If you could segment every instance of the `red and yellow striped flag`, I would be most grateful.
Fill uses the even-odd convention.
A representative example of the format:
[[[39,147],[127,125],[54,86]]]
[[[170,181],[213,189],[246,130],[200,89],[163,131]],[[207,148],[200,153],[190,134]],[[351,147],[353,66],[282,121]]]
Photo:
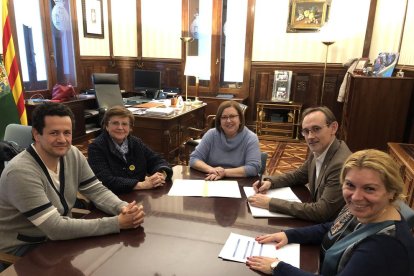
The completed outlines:
[[[21,79],[20,76],[17,57],[16,58],[14,45],[10,23],[8,13],[8,0],[2,0],[2,17],[3,35],[2,39],[3,47],[3,54],[4,64],[8,77],[9,83],[18,112],[21,124],[27,125],[27,118],[24,99]]]

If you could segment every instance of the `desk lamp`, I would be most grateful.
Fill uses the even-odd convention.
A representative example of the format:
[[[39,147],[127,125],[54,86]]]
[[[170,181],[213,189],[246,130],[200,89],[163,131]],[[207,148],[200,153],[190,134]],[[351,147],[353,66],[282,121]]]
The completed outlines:
[[[186,64],[187,62],[188,48],[188,44],[194,40],[194,38],[192,37],[183,37],[179,38],[185,43],[185,50]],[[188,99],[188,77],[186,74],[185,81],[185,92],[186,102]]]
[[[202,66],[200,57],[198,56],[187,56],[185,67],[184,74],[186,77],[190,76],[194,76],[196,80],[195,85],[195,101],[198,101],[199,78],[201,74],[201,66]],[[187,99],[187,94],[186,97]]]
[[[199,102],[198,98],[199,86],[199,78],[201,77],[202,79],[207,78],[211,75],[210,74],[209,68],[210,69],[207,59],[201,56],[187,56],[186,64],[185,66],[184,75],[189,76],[194,76],[196,81],[195,82],[195,102]]]

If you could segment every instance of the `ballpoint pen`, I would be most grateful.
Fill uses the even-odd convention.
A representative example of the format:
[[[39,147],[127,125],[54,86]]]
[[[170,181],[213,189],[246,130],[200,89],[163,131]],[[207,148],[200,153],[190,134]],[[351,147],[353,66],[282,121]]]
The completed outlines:
[[[261,186],[262,186],[263,180],[263,174],[261,173],[258,174],[259,178],[259,182],[257,186],[257,187],[258,193]]]

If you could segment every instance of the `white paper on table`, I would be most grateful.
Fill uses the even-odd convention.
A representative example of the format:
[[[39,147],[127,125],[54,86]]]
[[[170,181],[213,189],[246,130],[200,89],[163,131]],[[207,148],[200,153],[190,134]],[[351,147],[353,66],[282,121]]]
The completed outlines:
[[[192,196],[215,197],[220,197],[241,198],[239,186],[237,181],[229,181],[225,180],[213,181],[198,180],[184,179],[175,179],[171,188],[168,194],[170,196]]]
[[[227,240],[219,254],[220,258],[233,261],[245,263],[247,258],[251,256],[261,256],[275,258],[290,264],[298,268],[300,264],[300,244],[288,244],[277,250],[275,247],[276,243],[259,244],[254,238],[246,236],[233,233],[230,234]]]
[[[293,192],[290,187],[283,187],[285,188],[272,189],[267,191],[266,195],[273,198],[277,198],[286,200],[291,201],[301,202],[300,200]],[[280,213],[272,212],[271,212],[267,209],[260,208],[252,206],[249,202],[249,206],[253,217],[292,217],[292,216]],[[246,195],[246,198],[255,194],[253,187],[243,187]]]

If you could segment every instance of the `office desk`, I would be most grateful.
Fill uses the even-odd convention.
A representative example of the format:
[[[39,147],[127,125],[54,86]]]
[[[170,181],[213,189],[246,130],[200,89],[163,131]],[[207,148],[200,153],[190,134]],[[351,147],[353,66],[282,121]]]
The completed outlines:
[[[187,129],[190,126],[203,129],[204,125],[205,112],[206,104],[198,106],[184,106],[180,111],[176,111],[173,115],[164,117],[144,115],[135,115],[135,123],[132,132],[134,135],[142,139],[145,144],[155,151],[162,154],[165,159],[172,163],[173,163],[179,149],[188,138],[190,138]]]
[[[124,230],[119,234],[64,241],[51,241],[41,245],[3,272],[6,275],[97,275],[101,276],[110,275],[163,275],[258,275],[259,273],[249,270],[244,264],[221,260],[218,255],[227,238],[231,232],[253,236],[263,233],[269,233],[292,227],[311,225],[312,223],[297,219],[254,219],[249,212],[243,191],[241,189],[242,199],[225,198],[171,197],[167,195],[171,184],[152,190],[134,192],[120,197],[128,201],[136,200],[143,203],[147,215],[141,228],[130,230]],[[300,264],[303,269],[315,273],[318,269],[319,246],[301,246]],[[175,166],[174,178],[203,178],[204,174],[182,166]],[[305,188],[297,188],[293,191],[304,201],[309,194]],[[256,179],[237,179],[240,187],[250,184]],[[88,217],[99,217],[104,214],[94,210]]]

